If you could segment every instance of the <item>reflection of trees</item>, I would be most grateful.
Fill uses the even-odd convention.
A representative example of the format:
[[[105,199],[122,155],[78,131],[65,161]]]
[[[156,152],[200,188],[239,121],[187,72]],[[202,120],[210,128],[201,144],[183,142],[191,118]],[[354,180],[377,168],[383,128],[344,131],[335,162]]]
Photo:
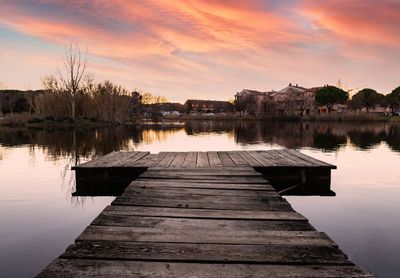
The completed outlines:
[[[393,150],[400,151],[400,125],[385,123],[358,124],[354,123],[289,122],[233,121],[193,121],[182,124],[145,124],[129,127],[121,126],[110,128],[41,129],[23,128],[0,128],[0,144],[6,148],[14,146],[28,145],[33,152],[37,148],[42,148],[49,159],[54,160],[61,158],[67,158],[69,162],[68,168],[84,159],[88,159],[117,150],[126,150],[143,142],[148,143],[168,140],[169,135],[183,129],[189,136],[198,134],[217,133],[225,133],[234,135],[237,143],[242,144],[257,144],[261,143],[276,144],[289,148],[313,147],[328,150],[334,150],[345,144],[348,137],[353,144],[362,149],[370,148],[385,140]]]
[[[314,143],[313,147],[321,149],[327,151],[333,151],[337,150],[340,146],[345,145],[346,141],[346,137],[344,136],[336,136],[331,133],[315,133],[314,138]]]
[[[391,149],[395,151],[400,152],[400,125],[390,125],[388,129],[388,133],[387,133],[385,141],[387,142]]]
[[[202,133],[231,133],[234,131],[235,127],[235,122],[233,121],[187,121],[184,126],[185,132],[189,135],[194,135]]]
[[[253,144],[262,143],[277,144],[289,148],[313,147],[331,151],[335,150],[346,143],[348,137],[354,145],[362,149],[370,148],[385,140],[393,150],[400,151],[400,125],[383,123],[362,123],[364,124],[353,123],[297,122],[299,123],[287,122],[268,122],[244,121],[237,123],[235,127],[236,141],[241,144]]]

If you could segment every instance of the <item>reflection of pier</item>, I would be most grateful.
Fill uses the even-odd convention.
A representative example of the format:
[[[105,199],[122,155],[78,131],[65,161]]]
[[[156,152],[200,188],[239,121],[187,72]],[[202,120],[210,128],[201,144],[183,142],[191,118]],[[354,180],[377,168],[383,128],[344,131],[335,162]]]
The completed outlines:
[[[336,167],[292,150],[273,151],[209,152],[168,153],[150,154],[146,152],[116,152],[76,167],[77,177],[77,195],[90,195],[93,182],[101,185],[100,195],[106,194],[106,189],[117,186],[122,193],[93,221],[64,253],[40,273],[38,277],[73,276],[189,277],[263,277],[267,276],[304,277],[373,277],[349,261],[346,256],[326,234],[316,231],[303,216],[293,210],[290,205],[279,193],[318,194],[319,186],[329,191],[330,171]]]

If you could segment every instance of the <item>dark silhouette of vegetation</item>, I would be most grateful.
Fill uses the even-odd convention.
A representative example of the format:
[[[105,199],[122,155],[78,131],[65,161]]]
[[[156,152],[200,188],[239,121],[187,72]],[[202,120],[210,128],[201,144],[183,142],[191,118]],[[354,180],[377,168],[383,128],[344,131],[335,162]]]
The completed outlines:
[[[364,108],[365,108],[367,113],[368,112],[372,109],[378,106],[384,106],[385,104],[385,95],[378,93],[374,90],[369,88],[366,88],[361,90],[353,96],[349,103],[350,108],[356,110],[360,110]]]
[[[399,86],[386,96],[386,101],[388,106],[391,108],[392,112],[393,113],[398,112],[400,109],[400,86]]]
[[[333,106],[336,104],[343,104],[347,102],[349,98],[349,93],[341,89],[334,86],[325,86],[317,91],[315,97],[316,101],[321,105],[325,105],[327,108],[329,114],[332,110]]]

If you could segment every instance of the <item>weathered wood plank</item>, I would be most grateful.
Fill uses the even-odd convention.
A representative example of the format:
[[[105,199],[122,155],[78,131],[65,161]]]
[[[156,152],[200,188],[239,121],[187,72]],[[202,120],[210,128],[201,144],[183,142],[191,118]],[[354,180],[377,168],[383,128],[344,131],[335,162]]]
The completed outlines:
[[[128,196],[155,196],[168,194],[183,195],[196,195],[219,196],[254,197],[281,197],[276,191],[270,190],[269,191],[263,190],[239,190],[219,189],[189,188],[177,188],[161,186],[156,186],[152,185],[148,186],[142,185],[136,185],[133,183],[125,189],[125,194]]]
[[[110,215],[120,215],[143,216],[170,217],[210,219],[250,219],[257,220],[281,220],[304,221],[308,219],[296,212],[271,211],[267,211],[223,210],[196,209],[178,208],[168,208],[146,207],[124,206],[107,206],[102,213],[107,213]]]
[[[184,200],[188,202],[221,202],[221,204],[243,204],[250,203],[253,205],[276,204],[285,204],[289,205],[290,204],[279,195],[270,196],[268,191],[263,191],[268,194],[263,194],[260,196],[249,196],[227,195],[207,195],[187,193],[168,192],[168,191],[155,190],[150,194],[146,195],[142,190],[140,193],[138,189],[133,191],[126,191],[120,196],[115,199],[117,200],[120,198],[135,198],[160,199],[164,198],[170,201],[179,201]]]
[[[168,167],[172,162],[175,158],[177,154],[176,152],[167,152],[166,154],[155,167],[158,168]]]
[[[132,197],[126,196],[119,196],[111,203],[114,205],[149,206],[159,207],[184,208],[215,209],[234,210],[260,210],[283,211],[294,211],[289,204],[281,201],[268,200],[268,203],[262,202],[255,198],[245,197],[241,197],[241,200],[230,197],[230,201],[226,196],[222,197],[217,196],[214,198],[204,196],[195,199],[196,200],[176,197],[172,199],[165,199],[165,197],[155,198]]]
[[[267,167],[276,166],[277,164],[271,159],[267,159],[262,156],[256,151],[248,151],[247,153],[251,156],[256,160],[262,164],[262,166]]]
[[[136,155],[133,156],[124,161],[119,161],[121,162],[115,164],[119,167],[133,167],[133,164],[137,161],[141,159],[149,154],[149,152],[137,152]]]
[[[188,152],[185,159],[184,164],[183,162],[183,167],[196,167],[197,159],[197,153],[195,152]]]
[[[102,240],[104,241],[89,241],[77,242],[73,245],[69,246],[61,258],[106,259],[164,261],[179,262],[219,262],[226,263],[226,261],[233,263],[269,263],[292,264],[320,264],[343,265],[351,265],[344,254],[337,248],[330,246],[302,245],[245,245],[235,244],[231,245],[225,244],[198,244],[176,243],[136,242],[110,241]]]
[[[118,156],[120,152],[115,152],[115,151],[100,157],[98,157],[92,160],[82,164],[75,166],[74,169],[81,168],[86,168],[97,167],[100,165],[108,165],[106,164],[112,162],[112,158]]]
[[[292,160],[296,163],[296,166],[307,166],[309,167],[314,166],[316,165],[308,161],[302,159],[297,156],[295,156],[286,150],[287,149],[283,149],[279,151],[280,154],[287,157]]]
[[[282,167],[289,166],[294,166],[295,164],[289,159],[288,158],[281,155],[276,151],[274,150],[270,150],[268,151],[257,151],[258,155],[259,154],[266,159],[274,163],[274,166],[284,166]]]
[[[217,152],[208,152],[208,156],[210,165],[210,167],[221,167],[223,166],[222,162],[219,157]]]
[[[161,160],[167,153],[160,153],[156,154],[150,154],[141,159],[137,161],[132,165],[135,167],[153,167],[158,164]]]
[[[252,167],[258,167],[263,166],[263,164],[252,157],[248,152],[244,151],[239,151],[238,154]]]
[[[126,161],[138,154],[140,152],[120,152],[118,156],[112,158],[112,161],[107,162],[107,167],[117,167],[124,163]]]
[[[204,179],[190,179],[190,177],[187,178],[189,179],[173,178],[172,177],[167,179],[163,178],[157,179],[143,178],[139,177],[134,181],[148,181],[150,180],[156,182],[156,180],[159,180],[163,182],[181,182],[194,183],[192,182],[201,183],[206,183],[237,184],[269,184],[268,180],[262,179],[251,179],[239,177],[235,178],[231,178],[227,177],[223,179],[212,179],[205,177],[202,178]]]
[[[251,230],[286,231],[311,231],[316,230],[306,221],[295,221],[287,220],[283,221],[279,220],[264,220],[220,219],[196,219],[184,218],[162,217],[151,217],[124,215],[117,215],[104,212],[97,216],[90,225],[103,226],[126,227],[134,227],[149,228],[163,230],[171,230],[182,229],[186,232],[194,229],[208,233],[212,233],[218,230],[223,234],[226,230],[244,232]],[[192,241],[197,243],[197,239],[193,237]]]
[[[198,244],[231,244],[254,245],[277,245],[300,246],[324,246],[337,247],[335,243],[323,233],[312,231],[278,231],[256,230],[243,231],[241,230],[227,230],[221,231],[219,228],[216,232],[209,229],[196,230],[181,228],[169,228],[165,229],[161,228],[135,227],[111,226],[101,226],[91,225],[86,228],[76,240],[81,242],[94,241],[125,242],[145,242],[189,243],[194,246]]]
[[[198,171],[194,170],[190,171],[180,170],[174,170],[170,171],[169,169],[165,169],[149,170],[143,173],[140,177],[155,177],[166,176],[168,177],[172,175],[180,177],[191,176],[206,176],[225,177],[223,176],[232,177],[247,177],[254,178],[252,177],[263,178],[262,174],[257,172],[252,169],[248,171],[239,170],[235,171],[229,170],[231,171],[220,170],[216,171],[216,170],[212,171],[211,169],[207,171],[203,170],[204,171]]]
[[[323,278],[327,277],[332,278],[341,278],[345,277],[354,278],[369,278],[374,277],[358,267],[346,265],[335,266],[329,265],[278,265],[244,264],[215,264],[193,263],[160,262],[138,261],[97,260],[57,259],[42,272],[37,276],[38,278],[57,277],[97,277],[101,278],[116,277],[169,278],[188,277],[200,277],[209,278],[213,277],[228,278],[240,278],[244,277],[261,278],[265,278],[267,273],[269,277]]]
[[[175,188],[193,188],[216,189],[243,190],[275,190],[272,186],[265,181],[258,183],[260,182],[242,181],[244,182],[236,181],[237,182],[231,181],[227,182],[218,180],[194,180],[170,179],[164,180],[160,179],[156,180],[146,179],[138,179],[133,182],[136,186],[161,186]]]
[[[170,167],[183,167],[183,164],[185,160],[187,153],[185,152],[179,152],[169,166]]]
[[[223,166],[226,167],[228,167],[239,166],[234,163],[234,162],[229,156],[227,152],[218,152],[218,155],[221,161]]]
[[[312,157],[306,155],[300,152],[290,149],[286,149],[285,151],[304,160],[312,163],[316,166],[322,166],[334,169],[336,169],[336,166],[333,165],[316,159]]]
[[[239,152],[229,151],[231,152],[227,152],[227,153],[234,163],[239,167],[250,167],[249,163],[242,158],[238,153]]]
[[[208,156],[206,152],[197,152],[197,161],[196,166],[199,167],[210,167]]]

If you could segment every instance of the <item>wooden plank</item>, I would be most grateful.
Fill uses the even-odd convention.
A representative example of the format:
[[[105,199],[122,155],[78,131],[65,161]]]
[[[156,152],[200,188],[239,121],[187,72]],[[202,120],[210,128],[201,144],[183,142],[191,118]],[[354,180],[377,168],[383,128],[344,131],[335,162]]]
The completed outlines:
[[[103,259],[136,260],[183,262],[218,262],[225,263],[228,261],[231,263],[269,263],[292,264],[320,264],[343,265],[351,265],[344,254],[337,248],[330,246],[302,245],[256,245],[224,244],[200,244],[178,243],[137,242],[111,241],[104,240],[102,241],[89,241],[77,242],[73,245],[69,246],[61,258]],[[110,235],[104,234],[107,238]]]
[[[113,157],[112,160],[107,163],[107,167],[117,167],[124,163],[126,161],[138,154],[140,152],[120,152],[118,156],[117,157]]]
[[[257,199],[248,197],[247,198],[243,197],[239,200],[234,198],[229,200],[228,201],[226,196],[222,197],[217,196],[213,198],[205,196],[201,198],[196,198],[196,200],[176,197],[171,199],[166,199],[165,197],[157,198],[144,198],[124,196],[119,196],[111,203],[114,205],[143,206],[165,207],[178,208],[220,209],[223,210],[260,210],[283,211],[294,211],[289,204],[281,201],[275,201],[271,200],[267,203]]]
[[[111,215],[120,215],[143,216],[172,217],[210,219],[231,219],[276,220],[281,220],[304,221],[308,219],[296,212],[270,211],[261,211],[217,210],[197,209],[169,208],[147,207],[123,206],[116,206],[107,206],[102,213],[107,213]]]
[[[240,156],[238,152],[230,151],[232,152],[227,152],[227,153],[233,162],[239,167],[250,167],[249,163]]]
[[[256,152],[269,161],[270,161],[276,166],[284,166],[282,167],[289,166],[295,166],[295,165],[292,161],[285,157],[281,156],[273,150],[268,150],[270,151],[256,151]]]
[[[250,203],[253,205],[276,204],[288,205],[290,204],[279,195],[270,196],[267,194],[272,191],[262,191],[266,195],[258,196],[249,196],[227,195],[219,195],[182,193],[177,193],[177,191],[171,192],[167,190],[154,190],[148,194],[146,194],[138,188],[138,190],[128,191],[124,192],[122,195],[117,197],[116,200],[120,198],[138,198],[136,199],[145,198],[150,200],[153,199],[157,200],[163,198],[170,201],[202,202],[219,202],[223,205],[224,204],[243,204]]]
[[[286,149],[281,149],[283,150],[279,150],[279,154],[285,156],[295,162],[297,166],[314,166],[314,164],[312,163],[299,158],[300,157],[295,156],[289,152],[288,153]]]
[[[241,278],[245,277],[260,278],[265,278],[267,273],[269,277],[294,277],[298,278],[302,277],[319,278],[341,278],[345,277],[358,278],[372,278],[374,276],[355,266],[347,265],[331,266],[333,265],[288,265],[254,264],[215,264],[193,263],[160,262],[140,261],[97,260],[73,259],[57,259],[38,275],[37,278],[58,277],[98,277],[102,278],[115,277],[126,277],[159,278],[164,277],[168,278],[187,277],[200,277]]]
[[[177,167],[170,167],[167,169],[159,169],[151,168],[147,169],[147,172],[151,172],[158,171],[162,170],[172,172],[200,172],[198,173],[204,172],[208,172],[212,171],[213,173],[226,172],[244,172],[259,173],[256,171],[251,167],[236,167],[238,166],[230,167],[217,167],[213,166],[205,167],[200,167],[194,166],[196,167],[183,167],[185,168]]]
[[[136,186],[145,186],[149,187],[156,186],[160,187],[161,186],[175,188],[193,188],[216,189],[243,190],[276,190],[265,181],[262,183],[245,183],[239,182],[239,183],[219,181],[213,180],[195,180],[197,181],[189,180],[177,180],[171,179],[165,180],[137,179],[132,183]]]
[[[196,166],[199,167],[210,167],[208,156],[206,152],[198,152],[197,155],[197,161]]]
[[[131,157],[124,161],[117,164],[118,167],[132,167],[135,162],[141,159],[149,154],[149,152],[137,152],[137,154]]]
[[[252,157],[249,153],[244,151],[237,152],[243,159],[244,160],[252,167],[258,167],[263,166],[263,164]]]
[[[150,154],[141,159],[137,161],[132,165],[135,167],[153,167],[158,164],[161,160],[167,153],[160,153],[156,154]]]
[[[336,169],[336,166],[333,165],[325,162],[321,161],[309,156],[297,151],[290,149],[288,149],[285,151],[304,160],[312,163],[316,166],[322,166],[334,169]]]
[[[206,152],[208,153],[209,163],[210,163],[210,167],[223,167],[222,162],[219,157],[217,152]]]
[[[196,167],[197,158],[197,154],[194,152],[188,152],[186,156],[185,160],[183,164],[183,167]]]
[[[87,168],[98,167],[102,165],[106,165],[111,162],[113,157],[117,157],[118,156],[120,152],[114,152],[116,151],[112,152],[103,156],[98,157],[92,160],[82,164],[75,166],[74,169],[79,168]]]
[[[183,164],[185,160],[187,153],[185,152],[179,152],[169,166],[170,167],[183,167]]]
[[[164,194],[174,194],[178,195],[185,194],[196,195],[219,196],[233,196],[264,197],[281,197],[277,192],[272,190],[268,191],[262,190],[235,190],[223,189],[185,188],[175,188],[171,187],[148,185],[150,186],[144,186],[136,185],[133,183],[125,189],[125,193],[129,196],[134,196],[132,195],[141,196],[150,196]]]
[[[234,162],[229,156],[227,152],[218,152],[218,155],[221,161],[223,166],[226,167],[228,167],[239,166],[234,163]]]
[[[91,226],[131,227],[148,228],[154,229],[158,231],[183,230],[186,234],[188,230],[197,229],[196,233],[204,232],[205,233],[216,233],[216,230],[221,233],[237,231],[244,233],[250,230],[286,231],[311,231],[316,230],[306,221],[295,221],[287,220],[283,221],[279,220],[254,220],[232,219],[197,219],[185,218],[163,217],[151,217],[124,215],[116,215],[111,213],[103,212],[92,221]],[[196,237],[192,237],[192,242],[199,242]],[[80,237],[78,239],[83,240]]]
[[[265,158],[255,151],[248,151],[247,153],[251,156],[256,160],[261,163],[264,167],[276,166],[277,164],[272,161],[271,159],[267,159]]]
[[[177,173],[158,173],[160,174],[154,173],[146,173],[146,172],[140,175],[141,180],[142,179],[169,179],[192,180],[219,180],[225,182],[233,181],[238,182],[246,183],[247,181],[251,182],[257,182],[261,183],[266,181],[266,180],[259,176],[233,176],[223,175],[219,176],[211,175],[189,175],[191,174],[184,175]]]
[[[169,166],[175,158],[177,154],[176,152],[166,152],[166,155],[161,159],[159,163],[157,163],[155,167],[158,168],[164,168],[169,167]]]
[[[269,184],[267,180],[263,179],[251,179],[239,177],[235,178],[231,178],[227,177],[224,179],[209,179],[205,177],[202,179],[188,179],[172,178],[164,179],[160,178],[161,179],[142,178],[140,177],[135,180],[135,182],[152,182],[157,180],[160,182],[169,182],[190,183],[199,183],[218,184],[216,183],[225,184],[256,184],[265,185]]]
[[[238,230],[221,230],[213,231],[209,229],[194,230],[182,228],[169,228],[165,229],[161,228],[137,227],[109,226],[103,226],[89,225],[81,234],[77,239],[77,242],[98,241],[123,242],[156,242],[179,243],[191,243],[192,245],[201,244],[229,244],[256,245],[267,245],[310,246],[324,246],[337,247],[333,241],[323,233],[315,231],[277,231],[255,230],[246,231]]]
[[[216,171],[212,171],[211,169],[207,171],[191,171],[183,169],[170,171],[169,169],[159,169],[155,170],[147,170],[146,172],[142,173],[140,177],[157,177],[164,176],[168,177],[172,175],[175,176],[182,176],[182,178],[185,176],[208,176],[225,177],[223,176],[232,177],[248,177],[253,178],[251,177],[263,178],[262,174],[253,170],[245,171],[226,171],[222,170]]]

